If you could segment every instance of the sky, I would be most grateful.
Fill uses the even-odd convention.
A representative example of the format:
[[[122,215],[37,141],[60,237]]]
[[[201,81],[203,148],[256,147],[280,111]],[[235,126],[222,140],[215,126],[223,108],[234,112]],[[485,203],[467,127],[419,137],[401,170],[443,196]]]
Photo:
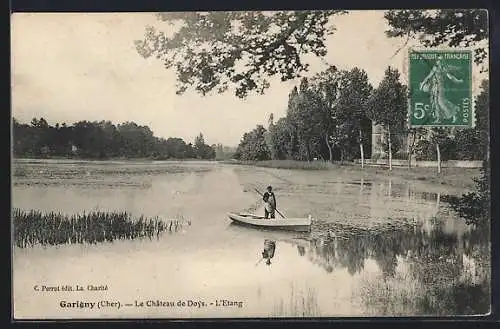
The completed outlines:
[[[244,101],[230,93],[202,96],[189,90],[182,95],[175,95],[175,73],[166,69],[157,58],[146,59],[137,54],[133,41],[143,39],[146,25],[161,26],[154,13],[15,13],[11,20],[11,50],[12,116],[22,122],[29,123],[33,117],[44,117],[50,125],[64,122],[71,124],[80,120],[98,121],[109,120],[115,124],[130,121],[149,126],[156,137],[180,137],[191,143],[201,131],[207,144],[221,143],[228,146],[236,146],[244,133],[254,128],[258,123],[267,126],[269,115],[273,113],[275,120],[285,115],[289,91],[300,82],[296,80],[284,82],[272,79],[271,86],[264,95],[249,95]],[[348,15],[336,16],[333,21],[337,30],[326,42],[328,53],[323,60],[313,57],[307,60],[311,67],[309,75],[319,72],[329,65],[335,65],[340,69],[349,69],[356,66],[366,71],[372,84],[376,87],[382,78],[385,70],[389,65],[400,70],[403,79],[407,72],[405,62],[406,48],[395,54],[404,44],[406,40],[385,37],[384,32],[388,27],[383,16],[383,11],[351,11]]]

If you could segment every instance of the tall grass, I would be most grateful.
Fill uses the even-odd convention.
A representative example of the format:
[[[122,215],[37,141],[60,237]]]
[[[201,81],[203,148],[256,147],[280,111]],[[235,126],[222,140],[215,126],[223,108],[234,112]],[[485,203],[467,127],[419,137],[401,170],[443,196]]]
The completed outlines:
[[[35,210],[27,211],[15,208],[12,213],[14,232],[13,241],[19,248],[31,247],[37,245],[53,245],[83,243],[95,244],[101,242],[109,242],[119,239],[158,238],[163,231],[177,231],[182,227],[182,222],[178,220],[163,221],[157,217],[149,218],[142,216],[135,218],[127,212],[113,212],[93,211],[88,213],[69,215],[53,212],[45,213]]]

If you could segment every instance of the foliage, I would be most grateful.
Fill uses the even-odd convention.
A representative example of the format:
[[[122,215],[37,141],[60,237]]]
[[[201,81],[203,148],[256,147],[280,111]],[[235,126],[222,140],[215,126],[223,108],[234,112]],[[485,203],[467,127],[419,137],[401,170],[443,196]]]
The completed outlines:
[[[452,159],[456,159],[456,155],[455,142],[452,137],[450,128],[437,127],[431,129],[429,138],[431,143],[434,147],[436,154],[436,145],[439,145],[440,152],[440,156],[442,161],[446,161]]]
[[[133,122],[127,122],[115,125],[109,121],[92,122],[88,121],[80,121],[68,127],[65,123],[52,126],[48,125],[45,119],[33,119],[30,125],[20,123],[13,117],[13,154],[17,157],[51,157],[55,156],[68,157],[78,157],[92,159],[104,159],[117,157],[132,158],[179,159],[194,158],[211,159],[215,158],[215,150],[204,143],[202,134],[195,147],[180,138],[170,138],[166,139],[155,137],[148,126],[140,126]]]
[[[367,117],[368,101],[370,96],[374,89],[369,82],[367,73],[362,69],[355,67],[349,71],[342,72],[340,80],[337,102],[335,106],[337,114],[336,116],[337,122],[342,122],[341,127],[345,129],[349,129],[350,133],[343,135],[347,137],[338,144],[342,148],[343,154],[348,154],[348,157],[353,158],[359,154],[356,146],[360,144],[366,145],[372,137],[366,132],[371,131],[371,120]]]
[[[488,44],[484,42],[488,39],[488,14],[486,10],[482,9],[442,9],[438,10],[391,10],[386,12],[384,16],[390,27],[385,34],[390,37],[418,37],[422,45],[426,47],[432,47],[441,46],[470,48],[475,46],[475,62],[482,65],[486,60],[488,48]],[[483,69],[487,69],[487,65],[483,65]]]
[[[483,228],[488,228],[490,223],[491,190],[490,179],[489,134],[489,86],[487,81],[482,81],[482,93],[477,97],[476,104],[476,122],[474,128],[461,131],[457,134],[455,140],[457,144],[457,153],[461,156],[479,158],[483,160],[483,165],[481,169],[481,175],[479,179],[475,179],[476,183],[476,190],[460,197],[450,196],[446,198],[454,210],[469,224],[477,225]]]
[[[462,160],[473,160],[484,159],[485,155],[484,148],[480,146],[483,145],[481,140],[480,133],[477,129],[463,129],[458,131],[455,135],[454,141],[455,153],[455,158]]]
[[[400,75],[397,69],[393,69],[389,66],[385,72],[384,78],[373,92],[367,103],[367,116],[377,124],[383,125],[387,133],[387,143],[389,147],[389,153],[392,158],[393,147],[389,144],[393,143],[397,151],[398,144],[398,140],[392,136],[395,131],[404,131],[404,125],[407,113],[407,87],[400,82]]]
[[[270,151],[268,148],[265,138],[266,129],[261,125],[257,125],[257,127],[250,132],[244,134],[242,139],[236,150],[234,157],[239,160],[257,160],[255,161],[270,160]]]
[[[289,109],[288,110],[288,117],[292,124],[296,128],[299,145],[300,159],[309,161],[312,160],[314,154],[320,139],[325,129],[325,104],[319,95],[312,90],[307,79],[303,78],[301,81],[298,93],[292,101]]]
[[[351,160],[359,155],[359,146],[360,138],[365,143],[369,143],[371,127],[371,122],[366,115],[367,101],[372,89],[365,71],[358,68],[347,71],[338,71],[334,65],[315,75],[309,80],[304,78],[300,81],[300,85],[293,88],[289,95],[288,105],[285,117],[281,118],[274,124],[270,124],[267,134],[267,140],[271,158],[275,160],[300,160],[327,159],[331,162],[335,160]]]
[[[330,21],[333,16],[346,13],[340,10],[322,10],[324,11],[232,12],[208,12],[162,13],[157,15],[159,20],[166,23],[166,31],[159,31],[152,27],[146,27],[144,39],[134,41],[138,53],[145,58],[155,57],[163,62],[166,68],[175,68],[177,75],[178,93],[182,93],[191,87],[203,95],[213,91],[223,92],[234,86],[237,97],[244,97],[251,91],[262,93],[269,87],[268,77],[277,76],[283,81],[300,77],[302,73],[308,70],[308,65],[302,62],[304,55],[312,54],[319,57],[325,56],[327,52],[325,41],[326,37],[334,32],[334,28]],[[488,39],[488,26],[487,11],[480,9],[442,9],[440,10],[390,10],[384,14],[390,28],[385,33],[390,37],[417,37],[425,47],[444,45],[451,47],[468,47],[475,46],[475,63],[484,63],[487,52],[487,44],[477,46]]]
[[[292,159],[291,155],[294,154],[294,150],[292,150],[293,134],[290,130],[290,124],[287,118],[281,118],[269,129],[270,137],[271,151],[272,159],[284,160],[285,159]]]
[[[373,89],[369,82],[367,73],[362,69],[355,67],[351,70],[342,72],[340,79],[338,95],[336,104],[337,110],[337,119],[344,122],[348,120],[352,120],[355,126],[359,128],[362,120],[366,118],[367,103]]]
[[[276,75],[283,81],[296,78],[309,69],[307,64],[303,62],[303,55],[312,54],[319,57],[325,56],[327,52],[324,42],[327,35],[333,33],[334,27],[329,25],[329,17],[344,12],[335,10],[295,11],[263,12],[258,11],[165,13],[158,14],[158,19],[167,23],[168,32],[158,31],[151,27],[146,28],[144,39],[134,41],[139,54],[146,58],[154,56],[164,63],[165,68],[172,68],[176,69],[179,95],[191,87],[203,95],[215,90],[224,93],[230,86],[235,88],[235,95],[242,98],[252,91],[263,93],[270,85],[268,78]]]
[[[216,154],[215,149],[209,145],[205,144],[204,137],[202,133],[201,133],[195,138],[194,151],[198,159],[214,159]]]
[[[373,92],[368,102],[367,111],[368,117],[377,124],[383,125],[386,127],[401,127],[406,120],[407,108],[407,88],[400,81],[400,75],[397,69],[387,67],[384,77],[379,86]]]
[[[478,144],[481,149],[481,153],[484,159],[485,158],[489,157],[489,153],[490,141],[489,137],[490,135],[490,122],[489,117],[490,109],[489,98],[490,100],[489,83],[488,79],[481,82],[481,93],[477,96],[475,104],[475,125],[474,129],[477,131],[479,140]]]
[[[453,196],[446,196],[445,201],[449,202],[451,206],[459,215],[459,216],[465,220],[468,225],[473,224],[483,228],[488,228],[490,224],[491,191],[490,178],[490,173],[491,173],[489,160],[485,160],[481,171],[481,175],[479,179],[475,179],[476,185],[476,191],[470,192],[459,197]]]

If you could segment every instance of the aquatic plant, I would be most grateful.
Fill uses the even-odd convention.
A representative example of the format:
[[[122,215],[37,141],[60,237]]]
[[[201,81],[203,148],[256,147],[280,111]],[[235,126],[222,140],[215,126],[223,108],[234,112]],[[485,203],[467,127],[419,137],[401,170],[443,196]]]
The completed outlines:
[[[110,242],[118,239],[159,238],[160,234],[165,231],[173,232],[179,230],[184,222],[180,220],[173,220],[165,221],[157,217],[149,218],[142,216],[137,218],[126,212],[115,212],[93,211],[87,213],[68,215],[54,212],[46,213],[36,210],[27,211],[16,208],[12,210],[12,217],[14,230],[13,235],[13,243],[20,248],[31,247],[37,245],[53,245],[83,243],[95,244],[101,242]]]

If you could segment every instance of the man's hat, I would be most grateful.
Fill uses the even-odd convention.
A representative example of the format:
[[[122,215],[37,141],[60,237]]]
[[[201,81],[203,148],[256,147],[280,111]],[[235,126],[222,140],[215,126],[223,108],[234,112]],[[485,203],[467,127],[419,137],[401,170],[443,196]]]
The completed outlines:
[[[272,189],[272,186],[267,186],[267,189]]]

